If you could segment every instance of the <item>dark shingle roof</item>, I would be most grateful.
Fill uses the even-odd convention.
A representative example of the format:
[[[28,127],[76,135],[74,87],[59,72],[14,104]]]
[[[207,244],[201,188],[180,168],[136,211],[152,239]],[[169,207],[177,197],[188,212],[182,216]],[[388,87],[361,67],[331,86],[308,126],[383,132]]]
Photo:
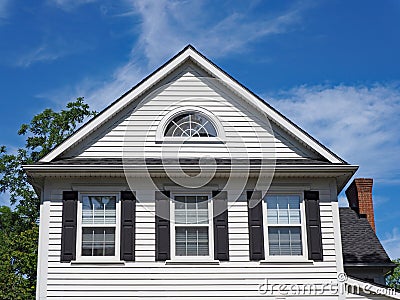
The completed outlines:
[[[358,214],[349,207],[339,209],[341,227],[342,247],[343,252],[344,264],[358,264],[383,265],[392,266],[393,264],[387,254],[381,243],[366,218],[358,215]]]
[[[123,163],[134,164],[140,164],[144,162],[144,160],[140,158],[127,159],[117,158],[68,158],[45,163],[39,162],[35,164],[42,165],[118,165],[122,165]],[[276,160],[276,165],[335,165],[331,163],[326,161],[309,159],[280,159]],[[235,164],[247,164],[250,162],[251,165],[259,165],[261,161],[260,159],[233,159],[235,160],[221,158],[217,158],[216,161],[217,165],[230,165],[233,160]],[[147,165],[161,165],[170,163],[174,163],[177,161],[174,159],[146,158],[145,160]],[[181,165],[195,165],[199,164],[199,158],[180,158],[179,161]],[[337,165],[343,165],[342,163]]]

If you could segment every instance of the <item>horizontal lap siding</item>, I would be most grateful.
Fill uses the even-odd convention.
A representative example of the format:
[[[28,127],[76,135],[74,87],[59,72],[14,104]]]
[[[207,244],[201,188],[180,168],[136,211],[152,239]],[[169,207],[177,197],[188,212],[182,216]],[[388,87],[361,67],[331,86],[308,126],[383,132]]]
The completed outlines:
[[[154,262],[155,258],[155,206],[154,202],[149,202],[139,201],[136,206],[136,237],[135,244],[136,242],[135,259],[138,262]],[[149,197],[155,196],[153,191]]]
[[[266,117],[249,107],[240,99],[233,99],[233,96],[224,93],[191,74],[187,73],[185,75],[154,96],[129,115],[123,120],[111,120],[112,125],[90,146],[81,145],[66,155],[69,156],[77,155],[81,157],[119,157],[126,155],[142,158],[144,150],[147,157],[174,156],[176,149],[173,145],[161,145],[155,143],[156,130],[159,122],[169,111],[182,106],[198,106],[210,111],[219,119],[225,131],[226,137],[225,144],[183,145],[179,155],[186,157],[192,157],[199,153],[211,154],[216,157],[229,157],[236,154],[247,155],[251,157],[260,157],[262,152],[266,155],[281,158],[297,158],[313,156],[310,152],[288,137],[280,130],[275,130],[275,138],[271,138],[267,130],[269,126],[266,121]]]
[[[119,297],[133,297],[138,296],[149,299],[159,299],[163,297],[172,297],[181,298],[193,297],[205,299],[212,297],[219,297],[223,299],[241,296],[246,298],[261,296],[258,291],[259,286],[266,280],[288,284],[323,284],[335,278],[336,270],[335,265],[329,264],[320,267],[310,266],[280,265],[261,265],[253,262],[244,264],[229,262],[216,266],[166,266],[162,263],[138,263],[127,263],[122,267],[108,266],[96,267],[73,265],[68,270],[51,263],[49,268],[48,291],[48,297],[67,297],[78,298],[102,296],[111,299]]]
[[[247,203],[245,198],[244,200],[243,194],[238,200],[233,202],[229,199],[230,193],[228,193],[228,222],[229,244],[229,259],[233,262],[237,261],[248,262],[249,260],[249,243],[248,226],[247,207]]]
[[[229,230],[230,262],[223,262],[219,265],[170,265],[154,261],[155,238],[154,233],[154,191],[135,191],[140,201],[136,205],[136,261],[120,265],[110,264],[78,264],[60,263],[61,222],[62,212],[61,192],[55,192],[51,194],[49,237],[47,295],[47,299],[161,299],[167,297],[179,299],[246,299],[267,298],[258,292],[259,285],[264,283],[266,279],[283,284],[323,284],[336,279],[335,243],[333,229],[332,207],[330,201],[329,190],[320,184],[316,184],[310,188],[320,190],[321,200],[321,222],[322,226],[324,258],[324,262],[306,263],[268,263],[250,262],[248,256],[249,247],[247,217],[247,204],[243,196],[236,201],[231,201],[228,192],[229,208],[228,218]],[[289,299],[306,299],[311,297],[302,297]],[[337,299],[337,297],[324,297],[324,299]]]

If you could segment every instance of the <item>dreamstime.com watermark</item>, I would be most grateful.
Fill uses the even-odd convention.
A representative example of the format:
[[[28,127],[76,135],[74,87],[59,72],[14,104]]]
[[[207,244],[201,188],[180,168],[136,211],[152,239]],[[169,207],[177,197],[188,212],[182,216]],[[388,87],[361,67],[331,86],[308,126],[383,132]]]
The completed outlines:
[[[299,283],[282,283],[282,279],[265,279],[263,283],[259,284],[258,290],[259,294],[267,296],[314,296],[323,295],[327,296],[355,294],[358,295],[363,294],[372,295],[370,294],[381,295],[396,295],[396,290],[389,287],[379,287],[368,283],[358,282],[350,282],[346,274],[344,273],[339,273],[336,280],[331,280],[327,282],[311,283],[307,283],[303,284]]]

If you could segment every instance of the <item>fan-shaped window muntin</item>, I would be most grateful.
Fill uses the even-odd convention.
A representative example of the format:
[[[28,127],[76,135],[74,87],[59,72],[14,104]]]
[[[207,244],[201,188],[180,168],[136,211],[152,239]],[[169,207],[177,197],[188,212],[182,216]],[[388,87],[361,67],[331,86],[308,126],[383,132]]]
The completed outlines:
[[[207,117],[200,113],[196,112],[186,112],[175,117],[170,121],[166,128],[164,136],[169,137],[187,137],[185,138],[194,137],[217,137],[217,131],[212,123]]]

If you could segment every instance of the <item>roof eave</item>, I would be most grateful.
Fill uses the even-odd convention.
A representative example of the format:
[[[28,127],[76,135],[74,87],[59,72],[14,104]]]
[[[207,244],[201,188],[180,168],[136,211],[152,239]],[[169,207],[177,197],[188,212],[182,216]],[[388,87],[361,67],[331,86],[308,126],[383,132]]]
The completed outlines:
[[[359,166],[351,165],[346,165],[283,165],[258,167],[253,165],[242,165],[238,166],[222,165],[217,167],[216,175],[233,176],[243,174],[243,171],[248,171],[250,176],[259,176],[261,169],[266,176],[283,177],[325,177],[336,178],[338,193],[339,193],[357,170]],[[198,169],[198,165],[170,165],[166,166],[160,165],[102,165],[65,165],[43,164],[39,165],[24,165],[23,168],[30,177],[62,176],[65,175],[86,176],[86,174],[101,176],[105,174],[119,176],[124,176],[126,172],[135,171],[136,176],[140,176],[140,174],[155,174],[160,175],[164,173],[166,168],[172,171],[181,169],[185,170]],[[202,172],[215,172],[215,166],[202,166]]]

